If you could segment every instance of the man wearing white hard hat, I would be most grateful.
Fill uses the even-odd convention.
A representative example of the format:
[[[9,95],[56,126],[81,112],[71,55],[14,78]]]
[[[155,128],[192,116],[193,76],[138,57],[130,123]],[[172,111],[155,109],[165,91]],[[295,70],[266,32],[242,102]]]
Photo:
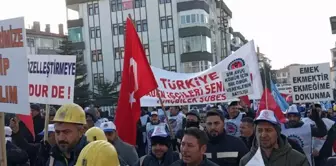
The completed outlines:
[[[150,154],[151,152],[151,137],[154,131],[155,126],[166,126],[168,128],[166,123],[160,121],[158,112],[156,111],[152,111],[150,117],[150,122],[146,124],[146,131],[147,143],[146,154]]]
[[[275,115],[273,111],[269,110],[262,110],[259,115],[254,122],[256,126],[256,138],[253,143],[252,147],[249,153],[246,154],[240,161],[240,166],[245,166],[256,154],[260,147],[261,153],[261,158],[258,160],[263,160],[265,166],[271,165],[274,166],[309,166],[309,163],[306,157],[302,154],[293,149],[288,142],[287,138],[281,134],[281,129],[280,124]]]
[[[56,144],[55,135],[55,129],[54,124],[49,124],[48,127],[48,143],[52,146],[54,146]],[[45,133],[44,129],[43,131],[38,134],[38,135],[43,136],[44,136],[44,131]]]
[[[136,151],[135,147],[123,141],[118,137],[116,125],[113,122],[109,121],[107,122],[103,122],[100,126],[100,130],[101,128],[104,132],[108,141],[112,144],[113,144],[115,148],[117,151],[119,158],[123,159],[121,160],[127,163],[127,165],[131,165],[135,164],[138,160],[139,158]]]
[[[310,164],[311,165],[313,165],[312,158],[312,137],[323,137],[327,134],[327,130],[325,125],[320,116],[316,108],[314,107],[311,112],[311,117],[314,122],[315,122],[316,126],[314,126],[308,123],[304,123],[301,119],[301,115],[298,110],[296,105],[294,104],[288,108],[286,114],[288,121],[282,127],[282,133],[290,139],[292,139],[296,141],[303,149]]]

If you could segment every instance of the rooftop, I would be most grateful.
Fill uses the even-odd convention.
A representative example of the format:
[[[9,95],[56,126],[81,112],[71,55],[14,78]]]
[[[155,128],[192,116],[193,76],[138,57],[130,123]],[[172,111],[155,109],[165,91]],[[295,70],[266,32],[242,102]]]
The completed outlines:
[[[64,35],[50,32],[37,31],[33,29],[26,29],[27,36],[28,35],[33,35],[40,36],[51,37],[62,38],[66,36]]]

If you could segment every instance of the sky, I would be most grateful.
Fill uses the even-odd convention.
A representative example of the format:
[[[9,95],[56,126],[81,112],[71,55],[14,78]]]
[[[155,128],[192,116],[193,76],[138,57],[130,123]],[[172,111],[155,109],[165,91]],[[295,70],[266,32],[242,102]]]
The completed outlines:
[[[240,32],[249,40],[254,40],[256,45],[260,47],[260,52],[264,53],[272,62],[273,69],[278,69],[293,63],[307,64],[329,62],[331,61],[331,54],[330,49],[335,47],[336,35],[332,36],[330,26],[329,17],[336,16],[336,0],[244,0],[224,0],[233,13],[233,17],[231,23],[233,29]],[[0,20],[2,19],[25,16],[26,23],[27,27],[32,25],[33,21],[40,21],[42,31],[44,28],[44,24],[51,24],[51,31],[58,32],[57,25],[62,22],[65,26],[66,18],[65,0],[11,0],[6,2],[0,6]]]

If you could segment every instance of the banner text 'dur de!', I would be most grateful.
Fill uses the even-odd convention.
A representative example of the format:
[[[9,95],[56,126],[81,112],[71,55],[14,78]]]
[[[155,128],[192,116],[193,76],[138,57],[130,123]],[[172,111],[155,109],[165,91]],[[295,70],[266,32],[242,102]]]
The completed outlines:
[[[253,41],[249,42],[234,53],[213,67],[198,73],[181,73],[171,72],[154,67],[152,69],[156,80],[159,86],[159,92],[165,106],[200,104],[222,102],[226,102],[232,100],[227,96],[223,81],[223,72],[230,70],[248,66],[248,68],[252,82],[253,94],[249,95],[249,99],[260,99],[263,91],[257,58]],[[141,98],[141,106],[159,106],[160,104],[155,90],[149,94]],[[236,91],[242,90],[245,87],[236,86]],[[242,81],[241,79],[236,81]]]

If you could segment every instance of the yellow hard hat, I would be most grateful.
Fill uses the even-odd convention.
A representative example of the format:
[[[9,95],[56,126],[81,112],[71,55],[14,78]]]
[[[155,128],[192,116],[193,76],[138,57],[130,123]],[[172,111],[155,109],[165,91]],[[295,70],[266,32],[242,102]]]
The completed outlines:
[[[70,103],[72,104],[65,104],[60,107],[57,111],[53,120],[53,122],[74,123],[77,124],[86,124],[86,118],[85,113],[81,106],[78,105],[74,103]]]
[[[120,166],[118,155],[116,150],[112,144],[106,141],[100,140],[96,141],[94,141],[85,146],[82,150],[77,160],[77,162],[75,166]]]
[[[90,128],[90,129],[86,131],[85,135],[86,135],[88,143],[89,142],[91,142],[99,140],[103,140],[107,141],[107,139],[105,135],[104,131],[97,127],[94,127]]]

